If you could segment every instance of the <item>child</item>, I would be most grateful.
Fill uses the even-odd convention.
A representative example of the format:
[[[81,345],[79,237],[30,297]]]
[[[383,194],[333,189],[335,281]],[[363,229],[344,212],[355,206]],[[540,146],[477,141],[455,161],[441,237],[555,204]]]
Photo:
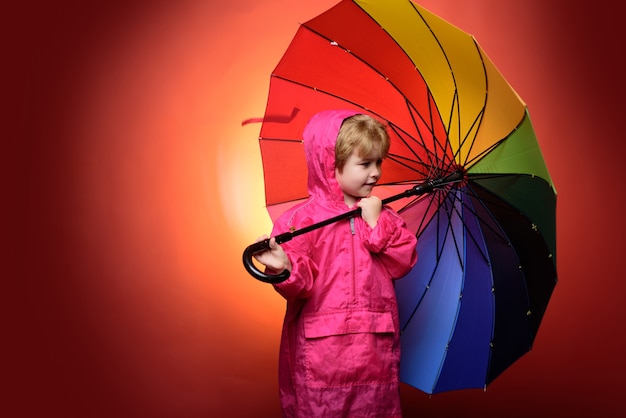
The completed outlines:
[[[275,223],[273,236],[293,228],[298,229],[343,213],[358,206],[363,210],[361,216],[340,221],[297,237],[281,246],[270,240],[270,250],[255,255],[271,274],[287,269],[291,277],[274,287],[288,302],[280,345],[279,376],[281,406],[284,417],[401,417],[398,374],[400,351],[397,304],[392,281],[405,275],[416,262],[416,237],[406,229],[403,220],[390,209],[382,207],[381,199],[369,195],[381,175],[381,164],[389,149],[389,137],[383,125],[371,117],[354,112],[333,110],[319,113],[312,117],[303,133],[305,153],[308,166],[308,200],[285,212]]]

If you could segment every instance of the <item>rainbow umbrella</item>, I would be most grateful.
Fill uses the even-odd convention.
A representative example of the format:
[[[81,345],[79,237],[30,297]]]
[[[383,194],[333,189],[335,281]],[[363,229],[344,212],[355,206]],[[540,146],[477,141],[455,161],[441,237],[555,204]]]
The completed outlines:
[[[309,118],[322,109],[355,109],[387,122],[392,141],[390,155],[383,165],[383,176],[375,194],[386,199],[410,187],[461,173],[461,181],[446,182],[409,198],[389,202],[418,236],[418,262],[414,269],[396,285],[400,313],[402,353],[401,380],[425,392],[432,393],[467,388],[484,388],[532,347],[556,281],[555,189],[545,164],[525,105],[471,36],[409,0],[345,0],[300,27],[271,77],[267,107],[260,134],[267,206],[272,219],[307,196],[302,131]]]

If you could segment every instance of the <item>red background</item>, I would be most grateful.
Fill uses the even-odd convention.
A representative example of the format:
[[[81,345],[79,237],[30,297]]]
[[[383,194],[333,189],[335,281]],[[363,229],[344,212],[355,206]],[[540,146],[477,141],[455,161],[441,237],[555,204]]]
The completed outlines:
[[[279,415],[276,377],[278,341],[284,303],[268,286],[250,278],[239,262],[243,248],[272,227],[264,207],[257,124],[241,125],[242,120],[263,115],[270,73],[300,24],[334,4],[335,0],[296,2],[289,0],[223,1],[182,0],[177,2],[151,1],[42,2],[5,12],[11,25],[4,27],[6,124],[3,137],[3,231],[4,250],[2,415],[14,417],[62,416],[71,417],[271,417]],[[486,390],[471,390],[428,396],[405,385],[402,390],[406,416],[435,417],[606,417],[623,415],[624,330],[623,207],[621,166],[623,159],[623,37],[617,11],[599,1],[580,6],[571,1],[455,0],[423,0],[422,5],[473,35],[528,105],[539,141],[558,192],[558,284],[533,349]]]

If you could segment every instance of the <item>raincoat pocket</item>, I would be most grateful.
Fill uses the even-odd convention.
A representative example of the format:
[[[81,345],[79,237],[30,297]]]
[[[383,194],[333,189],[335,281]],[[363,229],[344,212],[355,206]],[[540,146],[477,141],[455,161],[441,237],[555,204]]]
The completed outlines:
[[[396,332],[391,312],[350,311],[324,314],[312,314],[304,317],[305,344],[304,350],[305,358],[306,385],[310,387],[324,388],[361,385],[398,383],[398,353],[393,350]]]

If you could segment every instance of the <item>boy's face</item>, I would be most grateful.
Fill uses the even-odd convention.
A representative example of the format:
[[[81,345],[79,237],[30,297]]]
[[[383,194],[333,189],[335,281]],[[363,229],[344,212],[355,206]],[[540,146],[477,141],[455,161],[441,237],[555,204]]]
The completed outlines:
[[[366,197],[372,192],[373,188],[379,179],[382,173],[381,167],[382,163],[382,159],[378,152],[373,152],[369,155],[363,156],[359,156],[355,150],[347,160],[342,170],[336,169],[335,176],[343,192],[345,203],[350,207],[354,206],[359,199]]]

